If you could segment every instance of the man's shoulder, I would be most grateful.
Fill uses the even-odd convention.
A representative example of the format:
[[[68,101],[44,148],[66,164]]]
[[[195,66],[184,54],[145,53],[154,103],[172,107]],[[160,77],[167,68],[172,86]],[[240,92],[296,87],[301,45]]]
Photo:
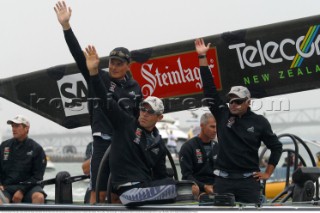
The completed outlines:
[[[135,86],[139,86],[140,87],[139,83],[134,79],[130,77],[128,80],[128,83],[130,83],[130,85]]]
[[[128,78],[127,83],[126,81],[126,86],[129,88],[131,88],[135,90],[135,92],[139,91],[140,93],[141,89],[141,88],[139,84],[136,80],[132,78]]]
[[[249,116],[250,116],[254,119],[256,119],[260,122],[268,122],[267,118],[263,115],[259,114],[256,113],[250,110],[249,112]]]
[[[7,146],[12,143],[13,143],[14,139],[13,138],[9,138],[11,139],[8,139],[4,141],[0,144],[1,147]]]
[[[33,139],[28,137],[28,139],[27,140],[30,145],[36,148],[40,148],[43,149],[41,145]]]
[[[196,136],[186,141],[182,146],[188,147],[192,147],[197,145],[198,137],[199,136]]]

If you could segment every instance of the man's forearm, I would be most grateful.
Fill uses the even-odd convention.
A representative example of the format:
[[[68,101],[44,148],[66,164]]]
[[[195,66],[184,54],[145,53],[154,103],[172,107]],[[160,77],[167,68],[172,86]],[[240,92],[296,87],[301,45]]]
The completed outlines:
[[[268,164],[266,169],[265,172],[265,173],[269,175],[269,178],[271,176],[275,168],[272,164]]]
[[[73,57],[80,71],[84,77],[86,81],[89,81],[89,71],[87,67],[86,60],[80,45],[72,29],[70,28],[66,30],[64,30],[64,34],[65,40],[68,46],[69,50]]]
[[[208,66],[208,63],[206,55],[200,55],[199,58],[199,65],[202,66]]]

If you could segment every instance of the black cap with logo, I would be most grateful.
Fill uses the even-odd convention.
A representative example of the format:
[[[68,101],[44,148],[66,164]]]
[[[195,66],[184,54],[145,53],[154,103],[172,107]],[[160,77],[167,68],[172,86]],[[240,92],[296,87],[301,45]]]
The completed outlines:
[[[109,58],[112,59],[116,59],[120,60],[124,62],[130,63],[130,51],[126,48],[122,47],[118,47],[114,49],[110,52]]]

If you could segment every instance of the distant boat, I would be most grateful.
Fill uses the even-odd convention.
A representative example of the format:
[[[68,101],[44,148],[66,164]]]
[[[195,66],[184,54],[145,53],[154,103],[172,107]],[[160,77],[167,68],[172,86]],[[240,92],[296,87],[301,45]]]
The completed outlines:
[[[46,172],[49,171],[54,171],[56,169],[54,163],[49,159],[51,158],[47,156],[47,161]]]
[[[169,132],[172,131],[172,134],[177,138],[177,142],[186,142],[184,141],[188,140],[188,136],[186,132],[185,132],[179,128],[179,121],[167,115],[164,115],[164,118],[159,122],[156,125],[159,131],[162,138],[163,139],[166,141],[167,141]]]
[[[180,149],[182,144],[188,140],[188,134],[179,128],[179,122],[177,119],[173,119],[173,118],[167,115],[164,115],[163,119],[159,122],[157,122],[156,127],[157,127],[162,138],[166,145],[168,141],[168,136],[171,131],[173,136],[174,136],[176,143],[176,149],[169,147],[168,148],[173,158],[176,160],[177,158],[178,157],[176,151],[177,153]]]

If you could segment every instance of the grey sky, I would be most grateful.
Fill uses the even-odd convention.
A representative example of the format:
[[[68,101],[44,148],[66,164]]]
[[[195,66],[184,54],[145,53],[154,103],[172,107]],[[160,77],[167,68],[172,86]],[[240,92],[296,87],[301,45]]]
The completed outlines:
[[[82,47],[91,44],[95,44],[100,56],[106,56],[115,46],[125,46],[131,50],[148,47],[217,34],[227,31],[242,29],[315,15],[319,15],[320,1],[316,0],[303,1],[299,0],[235,0],[231,1],[203,0],[163,0],[159,1],[145,0],[89,0],[66,0],[67,4],[72,7],[73,11],[71,22],[74,31]],[[0,11],[0,24],[1,28],[0,39],[0,68],[1,72],[0,79],[43,69],[56,65],[75,62],[68,50],[63,37],[62,29],[57,20],[53,8],[57,0],[33,0],[29,1],[11,0],[2,2]],[[23,114],[29,117],[31,121],[31,133],[61,132],[67,130],[46,119],[5,100],[0,97],[0,133],[11,130],[5,121],[17,114]],[[289,99],[291,109],[307,107],[319,107],[320,90],[311,91],[284,96]],[[190,113],[183,112],[171,115],[177,117],[184,115],[185,120]],[[72,130],[72,132],[81,131],[89,131],[89,126]],[[199,109],[197,113],[202,113]]]

